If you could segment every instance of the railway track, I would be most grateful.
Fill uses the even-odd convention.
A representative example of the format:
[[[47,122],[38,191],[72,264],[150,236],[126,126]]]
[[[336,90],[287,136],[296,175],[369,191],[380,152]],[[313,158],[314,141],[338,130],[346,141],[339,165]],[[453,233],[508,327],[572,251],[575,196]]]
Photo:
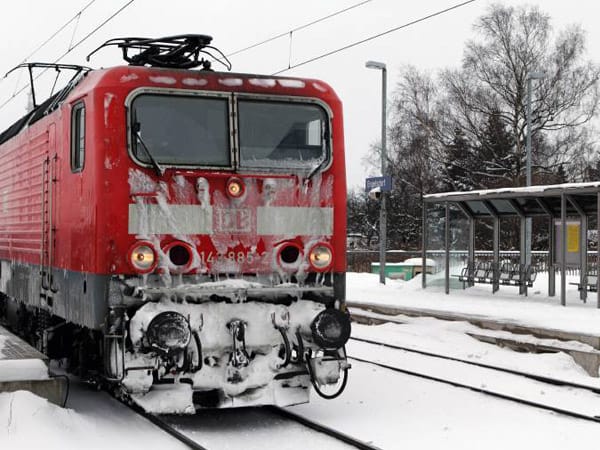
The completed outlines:
[[[582,413],[573,409],[528,399],[504,392],[499,389],[491,389],[486,386],[478,386],[473,383],[466,383],[446,378],[423,371],[411,370],[394,365],[380,362],[358,356],[349,355],[349,359],[408,375],[473,391],[486,395],[537,408],[578,419],[600,423],[600,415]],[[539,383],[544,383],[548,385],[566,387],[574,389],[580,389],[595,394],[600,393],[600,389],[593,387],[529,373],[475,362],[433,353],[427,352],[360,338],[350,338],[356,341],[371,345],[414,353],[431,358],[439,359],[461,364],[478,366],[482,369],[495,371],[529,379]],[[600,401],[597,408],[600,412]]]
[[[495,371],[517,375],[530,379],[554,385],[588,390],[593,393],[600,394],[600,387],[577,383],[546,376],[518,370],[474,361],[426,351],[382,342],[363,338],[351,337],[350,340],[367,343],[393,349],[422,355],[445,360],[458,362],[478,367],[495,370]]]
[[[193,450],[208,450],[208,449],[184,433],[180,431],[175,427],[167,422],[163,417],[147,413],[141,408],[135,405],[125,403],[127,406],[139,415],[143,417],[173,437]]]
[[[311,445],[311,440],[303,432],[303,441],[298,443],[298,448],[329,448],[369,450],[381,450],[375,446],[294,413],[284,408],[273,406],[268,406],[260,408],[246,408],[235,410],[211,410],[208,425],[205,421],[209,418],[200,412],[198,416],[158,416],[144,412],[141,408],[131,405],[127,405],[138,414],[147,419],[164,431],[193,450],[205,450],[222,448],[219,444],[211,441],[227,439],[229,448],[235,447],[235,441],[240,438],[234,435],[239,432],[240,416],[253,416],[249,418],[250,425],[246,427],[246,422],[242,419],[242,427],[246,428],[243,432],[243,438],[247,440],[248,434],[254,434],[257,422],[263,424],[273,422],[274,417],[287,423],[288,428],[293,425],[299,426],[310,429],[319,435],[315,445]],[[211,427],[214,422],[220,422],[218,433],[223,433],[218,439],[214,439],[214,431],[208,432],[204,428]],[[290,434],[284,429],[273,433],[271,443],[276,443],[278,432],[283,440]],[[259,430],[256,434],[257,448],[265,448],[259,441],[264,434]],[[340,445],[333,446],[329,443],[324,447],[322,442],[327,442],[328,438],[335,441]],[[244,448],[251,449],[253,444],[245,443]],[[232,434],[231,443],[227,434],[228,430]],[[226,425],[229,418],[230,425]],[[277,424],[280,429],[281,424]]]
[[[325,434],[360,450],[379,450],[379,448],[373,445],[357,439],[334,429],[318,423],[280,407],[268,407],[275,413],[292,420],[314,430]]]

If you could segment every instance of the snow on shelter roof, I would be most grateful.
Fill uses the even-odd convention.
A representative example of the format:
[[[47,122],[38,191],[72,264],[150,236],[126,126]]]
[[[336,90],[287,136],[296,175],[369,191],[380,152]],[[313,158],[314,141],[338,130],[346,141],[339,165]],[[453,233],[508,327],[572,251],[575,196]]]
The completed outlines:
[[[561,216],[561,198],[564,194],[567,199],[566,205],[568,214],[579,214],[583,212],[589,215],[597,213],[598,209],[597,195],[600,191],[600,181],[593,182],[556,184],[552,185],[537,185],[526,187],[515,187],[467,191],[459,191],[430,194],[423,196],[423,202],[432,204],[448,202],[455,203],[464,210],[467,214],[475,216],[488,216],[492,215],[507,216],[524,216],[547,215]]]
[[[520,196],[535,196],[538,194],[560,195],[563,191],[567,194],[584,189],[589,192],[591,187],[591,192],[597,192],[600,187],[600,181],[595,182],[573,183],[569,183],[549,185],[537,185],[525,187],[514,187],[494,189],[490,189],[467,191],[458,191],[438,193],[424,195],[424,199],[429,202],[436,202],[432,199],[449,200],[456,197],[469,197],[478,196],[484,198],[500,197],[500,194],[522,194]]]

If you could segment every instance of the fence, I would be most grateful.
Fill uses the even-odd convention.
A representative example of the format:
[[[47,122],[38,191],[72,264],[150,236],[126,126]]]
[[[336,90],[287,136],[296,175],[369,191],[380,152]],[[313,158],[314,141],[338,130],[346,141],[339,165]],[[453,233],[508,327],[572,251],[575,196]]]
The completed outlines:
[[[347,253],[347,270],[351,272],[371,272],[371,262],[379,262],[379,252],[368,250],[349,250]],[[409,258],[422,258],[421,251],[390,250],[386,252],[386,261],[390,263],[402,262]],[[548,270],[549,263],[548,256],[548,251],[532,251],[532,264],[536,269],[537,272],[544,272]],[[466,265],[468,258],[468,252],[465,250],[454,250],[450,252],[450,266],[462,264]],[[509,261],[515,263],[519,263],[520,251],[500,251],[500,261]],[[427,250],[427,257],[443,263],[445,256],[444,250]],[[476,260],[489,261],[493,260],[493,251],[475,251]],[[588,263],[591,267],[597,264],[597,252],[595,251],[588,251]],[[568,266],[567,270],[569,274],[575,274],[579,273],[579,266]]]

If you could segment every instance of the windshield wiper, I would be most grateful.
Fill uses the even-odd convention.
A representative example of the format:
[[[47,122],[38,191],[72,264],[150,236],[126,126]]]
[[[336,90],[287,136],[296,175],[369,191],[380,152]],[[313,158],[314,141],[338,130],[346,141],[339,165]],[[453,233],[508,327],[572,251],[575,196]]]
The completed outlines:
[[[314,175],[324,166],[328,159],[326,155],[330,135],[329,134],[329,130],[327,126],[324,126],[323,129],[322,137],[324,144],[324,151],[325,153],[323,159],[315,166],[311,170],[307,175],[306,182],[309,182]]]
[[[323,158],[318,164],[314,166],[308,174],[306,178],[306,182],[310,181],[313,176],[322,168],[324,164],[327,160],[327,158]]]
[[[150,160],[154,168],[159,176],[161,177],[165,174],[165,169],[161,166],[159,164],[154,157],[144,142],[141,136],[138,123],[134,128],[134,133],[141,146]]]

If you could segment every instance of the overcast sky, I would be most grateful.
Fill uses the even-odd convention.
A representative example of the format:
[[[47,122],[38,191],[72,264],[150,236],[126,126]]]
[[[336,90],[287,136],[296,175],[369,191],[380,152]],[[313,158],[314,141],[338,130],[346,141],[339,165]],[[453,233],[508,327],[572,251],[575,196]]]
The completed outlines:
[[[388,68],[388,99],[392,96],[399,69],[407,63],[433,71],[460,64],[465,41],[473,36],[472,24],[493,3],[511,4],[536,4],[551,16],[556,31],[571,23],[579,23],[587,32],[589,58],[600,64],[600,29],[597,25],[600,3],[592,0],[497,1],[478,0],[458,9],[312,63],[287,71],[281,75],[320,78],[332,85],[344,103],[346,155],[349,188],[364,186],[364,178],[377,172],[369,173],[362,161],[371,144],[380,139],[381,77],[380,72],[364,68],[365,60],[376,60],[386,63]],[[105,49],[88,64],[84,56],[108,38],[128,36],[154,37],[188,33],[213,35],[213,43],[227,54],[293,29],[339,10],[361,3],[361,0],[221,0],[213,2],[194,0],[135,0],[116,17],[59,62],[101,67],[121,64],[120,54],[114,49]],[[431,0],[425,1],[371,0],[347,12],[293,33],[291,41],[289,35],[231,58],[234,71],[270,74],[293,65],[457,4],[460,0]],[[0,73],[5,73],[25,58],[78,12],[88,5],[78,21],[74,21],[28,60],[52,62],[65,53],[71,43],[77,43],[130,0],[72,0],[61,2],[23,0],[4,4],[0,34]],[[0,129],[4,129],[24,113],[27,100],[22,94],[0,109]],[[26,83],[26,72],[14,73],[0,82],[0,105]]]

